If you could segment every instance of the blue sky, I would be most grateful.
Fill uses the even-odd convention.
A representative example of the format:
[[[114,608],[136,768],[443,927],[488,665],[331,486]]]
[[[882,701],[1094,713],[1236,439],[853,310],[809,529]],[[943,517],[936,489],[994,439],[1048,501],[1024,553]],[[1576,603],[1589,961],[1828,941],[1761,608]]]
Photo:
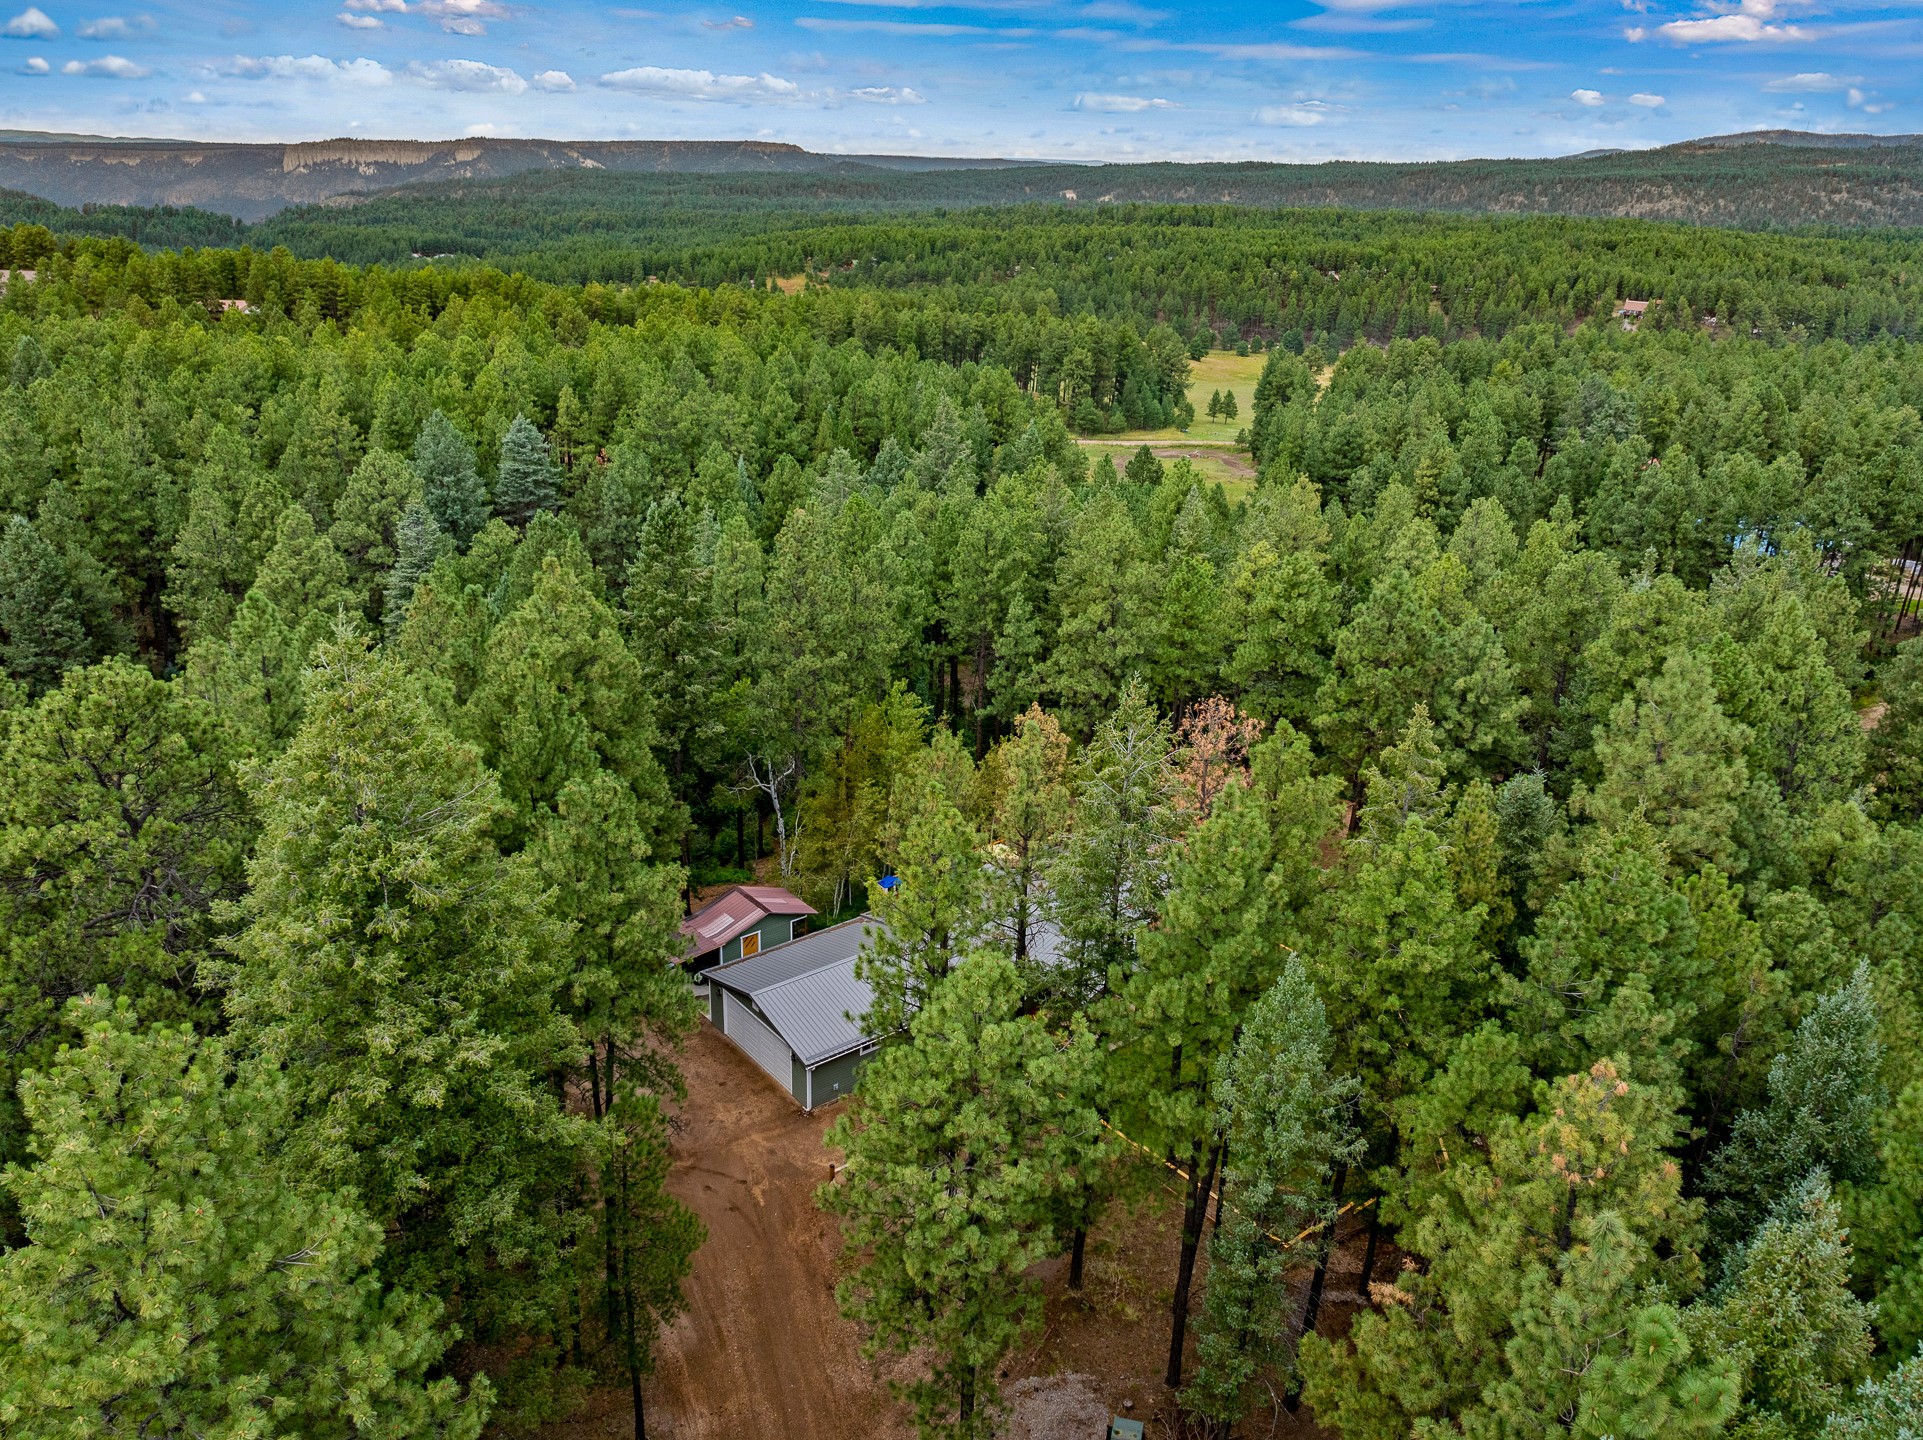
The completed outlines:
[[[1561,154],[1763,127],[1904,132],[1923,129],[1923,0],[1274,0],[975,0],[719,0],[715,9],[510,0],[203,0],[120,9],[0,0],[0,127],[212,139],[289,140],[331,137],[767,138],[833,151],[1114,159],[1446,158]]]

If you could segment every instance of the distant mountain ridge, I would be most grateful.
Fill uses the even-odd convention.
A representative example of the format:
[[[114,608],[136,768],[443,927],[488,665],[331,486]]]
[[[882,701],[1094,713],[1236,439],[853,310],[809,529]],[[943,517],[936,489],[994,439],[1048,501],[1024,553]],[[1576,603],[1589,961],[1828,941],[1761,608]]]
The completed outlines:
[[[1606,216],[1753,228],[1818,224],[1850,227],[1923,225],[1923,135],[1830,135],[1778,130],[1711,136],[1646,150],[1598,149],[1560,158],[1401,162],[1083,164],[1005,159],[826,154],[766,141],[327,140],[279,145],[65,136],[0,131],[0,192],[0,211],[24,220],[41,201],[73,209],[103,207],[85,233],[120,233],[159,244],[149,211],[192,209],[211,238],[232,218],[286,232],[288,243],[355,249],[337,231],[378,225],[390,232],[380,255],[496,253],[503,209],[521,215],[520,227],[595,210],[600,224],[638,236],[668,212],[829,214],[979,205],[1174,203]]]
[[[1009,160],[824,155],[784,143],[757,141],[559,141],[480,138],[443,141],[337,139],[283,144],[228,143],[73,136],[0,131],[0,185],[71,207],[102,205],[195,207],[256,221],[292,205],[315,204],[415,183],[489,180],[532,171],[579,169],[637,173],[768,173],[829,172],[850,168],[923,171],[1003,167],[1023,163]]]

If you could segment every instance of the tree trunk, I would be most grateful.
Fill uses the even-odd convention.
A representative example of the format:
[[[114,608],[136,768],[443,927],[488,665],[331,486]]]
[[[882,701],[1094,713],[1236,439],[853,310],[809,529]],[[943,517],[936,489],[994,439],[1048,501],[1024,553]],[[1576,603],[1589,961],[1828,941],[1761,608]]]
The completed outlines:
[[[1068,1282],[1069,1289],[1076,1291],[1082,1290],[1086,1236],[1086,1224],[1077,1226],[1073,1234]]]
[[[1380,1233],[1380,1199],[1369,1210],[1367,1238],[1360,1280],[1361,1299],[1364,1305],[1370,1304],[1370,1285],[1372,1280]]]
[[[976,1381],[972,1367],[965,1370],[959,1378],[958,1393],[958,1424],[957,1433],[966,1440],[973,1435]]]
[[[1321,1246],[1312,1276],[1301,1323],[1297,1331],[1298,1349],[1301,1338],[1314,1331],[1318,1318],[1329,1258],[1334,1249],[1335,1233],[1340,1214],[1332,1222]],[[1301,1378],[1298,1367],[1284,1398],[1285,1407],[1293,1414],[1298,1406],[1301,1393]],[[1339,1209],[1347,1172],[1345,1165],[1337,1168],[1332,1185],[1332,1203]]]
[[[735,861],[736,868],[741,868],[745,863],[745,812],[737,808],[736,814]]]
[[[1184,1209],[1184,1222],[1176,1283],[1172,1304],[1171,1342],[1165,1384],[1172,1389],[1178,1389],[1182,1383],[1186,1327],[1194,1270],[1207,1213],[1208,1198],[1213,1187],[1214,1162],[1220,1155],[1220,1147],[1197,1145],[1192,1152],[1188,1195]],[[1205,1168],[1204,1159],[1212,1162]]]

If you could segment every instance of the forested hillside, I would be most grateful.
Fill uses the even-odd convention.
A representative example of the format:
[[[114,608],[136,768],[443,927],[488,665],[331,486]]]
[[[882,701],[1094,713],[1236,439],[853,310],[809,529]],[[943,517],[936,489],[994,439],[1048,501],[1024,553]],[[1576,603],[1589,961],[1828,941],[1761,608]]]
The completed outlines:
[[[1002,1371],[1039,1328],[1039,1262],[1067,1254],[1170,1174],[1183,1193],[1149,1289],[1166,1307],[1168,1391],[1201,1433],[1263,1435],[1285,1395],[1342,1440],[1435,1436],[1895,1438],[1923,1425],[1923,646],[1914,634],[1923,520],[1923,300],[1914,238],[1701,232],[1625,221],[1427,219],[1156,208],[908,217],[663,243],[656,285],[574,241],[548,281],[478,265],[380,268],[250,249],[167,253],[20,224],[0,244],[0,847],[0,1433],[332,1436],[510,1434],[576,1413],[596,1386],[639,1402],[702,1228],[664,1189],[678,1045],[696,1021],[676,928],[693,887],[762,870],[833,918],[873,909],[887,930],[862,963],[883,1045],[830,1134],[839,1168],[819,1196],[849,1242],[841,1297],[927,1435],[989,1435]],[[1187,423],[1191,355],[1236,341],[1269,351],[1246,436],[1258,482],[1236,497],[1149,453],[1092,459],[1077,435]],[[1367,1221],[1361,1314],[1338,1334],[1319,1311],[1337,1212]],[[1630,297],[1661,301],[1633,332],[1615,314]]]

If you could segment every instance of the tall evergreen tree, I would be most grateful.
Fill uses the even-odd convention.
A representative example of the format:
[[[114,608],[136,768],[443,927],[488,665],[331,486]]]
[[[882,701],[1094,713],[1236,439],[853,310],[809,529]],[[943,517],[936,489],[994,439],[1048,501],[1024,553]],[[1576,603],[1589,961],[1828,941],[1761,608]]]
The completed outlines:
[[[929,1373],[900,1387],[915,1407],[919,1433],[967,1439],[989,1433],[998,1363],[1037,1316],[1040,1296],[1030,1268],[1053,1249],[1053,1198],[1093,1153],[1100,1128],[1092,1102],[1094,1037],[1077,1021],[1059,1038],[1036,1017],[1020,1015],[1022,985],[1010,961],[980,952],[964,959],[911,1021],[909,1042],[883,1048],[860,1077],[855,1108],[832,1127],[826,1141],[848,1155],[838,1178],[820,1192],[821,1204],[842,1217],[844,1242],[857,1265],[836,1292],[844,1312],[868,1328],[868,1348],[925,1357]]]
[[[488,1410],[489,1382],[477,1379],[465,1397],[453,1378],[428,1379],[451,1337],[436,1324],[440,1305],[404,1288],[383,1285],[375,1267],[382,1233],[342,1192],[314,1186],[275,1158],[286,1110],[286,1080],[274,1067],[231,1060],[226,1042],[163,1026],[141,1030],[125,1001],[116,1009],[104,991],[71,1001],[67,1019],[86,1041],[22,1083],[36,1164],[10,1164],[0,1177],[27,1219],[26,1244],[0,1254],[0,1425],[22,1440],[75,1436],[347,1437],[478,1437]]]
[[[0,532],[0,666],[35,695],[54,687],[64,670],[87,662],[91,648],[66,561],[26,518],[15,514]]]
[[[1850,1385],[1865,1376],[1872,1348],[1871,1309],[1851,1294],[1849,1238],[1823,1172],[1814,1169],[1782,1196],[1771,1215],[1727,1260],[1725,1284],[1691,1311],[1693,1338],[1700,1352],[1742,1356],[1747,1433],[1815,1436],[1831,1413],[1841,1408]]]
[[[474,449],[438,408],[431,414],[416,439],[410,462],[420,482],[420,499],[441,530],[450,536],[458,548],[465,549],[489,517],[486,488],[477,470]]]
[[[711,608],[712,576],[696,552],[694,528],[678,495],[670,493],[649,507],[624,593],[633,650],[638,662],[676,798],[687,804],[695,798],[695,780],[720,738],[720,660],[717,631]]]
[[[1474,1141],[1422,1166],[1441,1167],[1402,1231],[1403,1246],[1424,1261],[1398,1277],[1396,1302],[1357,1318],[1345,1341],[1304,1337],[1305,1399],[1348,1440],[1392,1440],[1446,1425],[1481,1438],[1522,1434],[1648,1440],[1717,1432],[1740,1398],[1736,1358],[1695,1352],[1676,1302],[1698,1282],[1694,1238],[1700,1206],[1681,1194],[1681,1172],[1667,1152],[1677,1126],[1661,1100],[1604,1059],[1585,1072],[1540,1087],[1535,1113],[1521,1118],[1497,1108]]]
[[[443,545],[443,534],[432,513],[422,501],[416,500],[409,504],[397,527],[394,562],[385,577],[381,616],[385,635],[390,640],[399,632],[416,591],[434,565]]]
[[[1075,819],[1048,877],[1073,973],[1063,981],[1074,990],[1073,1005],[1082,1006],[1124,981],[1134,967],[1137,933],[1158,912],[1167,884],[1168,849],[1175,835],[1173,745],[1168,725],[1149,702],[1140,681],[1130,682],[1113,714],[1100,725],[1075,767]]]
[[[952,736],[940,731],[897,780],[884,844],[897,883],[880,891],[873,908],[882,929],[857,958],[857,974],[872,988],[873,1000],[864,1022],[868,1034],[891,1034],[906,1026],[910,1016],[936,993],[962,957],[980,945],[990,922],[984,911],[984,878],[981,834],[957,805],[959,783],[968,780],[966,756]]]
[[[1738,801],[1748,781],[1743,754],[1750,732],[1723,715],[1710,668],[1697,656],[1682,650],[1668,655],[1658,676],[1643,681],[1611,711],[1606,729],[1596,739],[1596,756],[1602,775],[1593,791],[1580,792],[1571,806],[1606,824],[1620,823],[1639,811],[1655,827],[1678,869],[1690,870],[1705,862],[1729,868],[1738,863],[1733,839]]]
[[[60,688],[0,722],[0,770],[9,780],[0,800],[0,1037],[0,1163],[21,1158],[24,1127],[15,1100],[20,1073],[46,1067],[68,1034],[61,1019],[65,1000],[107,985],[156,1021],[212,1023],[215,1002],[198,974],[217,933],[211,907],[239,895],[253,825],[231,767],[232,751],[212,714],[173,685],[126,661],[117,660],[70,672]],[[13,1226],[0,1214],[0,1237]]]
[[[1872,809],[1881,818],[1911,823],[1923,818],[1923,643],[1913,639],[1900,646],[1878,675],[1884,709],[1869,734],[1866,773],[1874,789]]]
[[[458,1295],[471,1332],[486,1337],[505,1325],[537,1333],[552,1323],[569,1284],[565,1259],[576,1225],[552,1201],[572,1183],[583,1123],[561,1110],[549,1083],[583,1048],[555,998],[565,978],[560,927],[545,914],[530,862],[502,857],[492,835],[503,811],[499,789],[474,753],[445,732],[400,664],[348,636],[323,645],[309,683],[308,713],[288,749],[253,778],[262,835],[248,866],[250,889],[232,917],[240,926],[218,975],[238,1039],[289,1075],[292,1161],[324,1183],[353,1186],[372,1216],[394,1235],[390,1274],[434,1293]]]
[[[1852,1181],[1867,1178],[1875,1161],[1874,1120],[1884,1101],[1879,1074],[1883,1057],[1876,1007],[1867,966],[1860,966],[1848,984],[1824,996],[1798,1026],[1788,1047],[1769,1068],[1767,1103],[1739,1114],[1726,1144],[1713,1157],[1702,1182],[1713,1201],[1710,1214],[1713,1232],[1727,1245],[1739,1242],[1814,1169],[1820,1168],[1835,1180]]]
[[[524,415],[517,415],[502,438],[499,467],[494,488],[494,509],[496,514],[518,528],[525,528],[536,514],[557,507],[557,479],[547,440]]]
[[[1330,1074],[1331,1039],[1323,1006],[1301,961],[1293,957],[1251,1010],[1241,1034],[1218,1068],[1213,1099],[1224,1118],[1227,1156],[1213,1237],[1195,1375],[1183,1396],[1186,1407],[1213,1420],[1224,1437],[1249,1408],[1254,1381],[1269,1368],[1288,1378],[1294,1370],[1291,1293],[1286,1273],[1299,1262],[1303,1238],[1320,1241],[1336,1219],[1329,1185],[1335,1168],[1361,1159],[1351,1111],[1356,1082]]]

